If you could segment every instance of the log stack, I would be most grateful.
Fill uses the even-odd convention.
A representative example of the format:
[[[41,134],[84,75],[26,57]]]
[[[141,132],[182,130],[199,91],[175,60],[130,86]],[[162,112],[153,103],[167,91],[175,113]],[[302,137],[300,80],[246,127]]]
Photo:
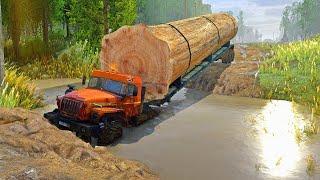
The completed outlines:
[[[151,100],[162,99],[167,94],[169,86],[180,77],[192,69],[210,55],[215,52],[232,39],[236,35],[238,28],[236,20],[233,16],[225,13],[217,13],[173,22],[155,26],[147,26],[142,24],[129,27],[129,25],[121,28],[115,32],[105,36],[102,41],[102,49],[100,55],[101,66],[102,70],[118,72],[133,75],[137,75],[142,77],[144,86],[146,87],[146,99]]]

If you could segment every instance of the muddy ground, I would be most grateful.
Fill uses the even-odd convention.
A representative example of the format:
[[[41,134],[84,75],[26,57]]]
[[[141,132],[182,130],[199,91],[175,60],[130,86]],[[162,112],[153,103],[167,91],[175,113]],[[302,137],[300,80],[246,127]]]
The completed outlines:
[[[43,118],[41,114],[21,109],[0,109],[0,170],[1,178],[6,179],[157,179],[157,175],[152,172],[143,164],[118,158],[113,155],[107,150],[99,148],[93,149],[89,144],[85,143],[70,132],[66,131],[62,131],[51,125]]]
[[[133,161],[124,160],[114,156],[106,148],[98,148],[94,149],[88,144],[79,139],[70,132],[66,131],[62,131],[49,124],[42,116],[42,110],[39,110],[40,113],[32,112],[21,109],[0,109],[0,173],[2,178],[7,179],[114,179],[157,179],[158,177],[143,164]],[[198,100],[184,100],[182,104],[171,104],[172,109],[162,109],[170,116],[175,114],[170,111],[179,111],[191,105],[202,98],[213,92],[216,94],[256,97],[261,96],[260,89],[256,84],[258,68],[260,62],[266,54],[257,49],[243,45],[236,45],[236,55],[235,62],[230,65],[223,64],[220,62],[215,63],[203,73],[189,83],[188,88],[201,90],[198,96],[193,93],[193,96],[202,97]],[[51,89],[45,91],[45,102],[51,108],[54,103],[56,95],[60,95],[64,93],[65,87],[60,87]],[[138,141],[146,135],[129,140],[128,143],[132,143]],[[130,134],[131,130],[127,130],[124,136],[135,137]],[[190,99],[198,99],[194,97]],[[43,111],[47,111],[45,107]]]
[[[239,44],[235,46],[235,60],[221,75],[215,87],[213,92],[214,94],[223,95],[234,96],[253,97],[258,98],[263,96],[262,90],[259,86],[258,81],[258,76],[260,63],[270,54],[257,47],[246,45],[239,45]]]
[[[260,48],[249,45],[235,45],[235,59],[233,63],[229,64],[223,64],[220,62],[214,63],[211,67],[207,69],[197,77],[188,84],[188,88],[196,89],[204,91],[213,92],[214,94],[221,95],[236,96],[253,97],[257,98],[263,95],[261,90],[258,84],[258,80],[259,64],[270,54]]]

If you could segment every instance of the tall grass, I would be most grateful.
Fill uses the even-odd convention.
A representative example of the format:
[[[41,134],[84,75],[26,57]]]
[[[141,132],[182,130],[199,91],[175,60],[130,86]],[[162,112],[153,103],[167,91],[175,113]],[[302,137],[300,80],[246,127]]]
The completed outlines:
[[[0,87],[0,107],[14,108],[15,107],[22,107],[28,109],[32,109],[43,106],[42,105],[42,98],[36,94],[35,90],[35,86],[31,84],[30,79],[26,76],[22,74],[19,74],[17,70],[12,68],[11,69],[5,71],[5,77]]]
[[[320,113],[320,35],[319,37],[309,40],[282,45],[277,45],[272,48],[272,52],[273,56],[264,62],[260,69],[260,84],[265,92],[267,98],[271,98],[289,100],[307,105],[316,113]]]
[[[20,70],[26,75],[32,79],[37,79],[60,78],[81,78],[83,75],[88,76],[92,70],[99,67],[99,52],[91,50],[86,41],[83,42],[78,42],[61,52],[57,58],[47,58],[37,59],[30,63],[24,66],[20,67]]]

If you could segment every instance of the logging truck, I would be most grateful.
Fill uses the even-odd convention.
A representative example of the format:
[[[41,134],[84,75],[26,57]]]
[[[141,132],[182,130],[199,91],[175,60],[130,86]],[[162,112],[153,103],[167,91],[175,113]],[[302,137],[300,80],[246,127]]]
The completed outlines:
[[[136,126],[150,118],[144,118],[150,111],[152,106],[159,106],[168,101],[193,78],[221,58],[223,63],[231,63],[234,58],[234,46],[229,42],[237,34],[237,25],[235,19],[227,14],[220,13],[203,16],[151,27],[143,25],[121,28],[117,31],[104,37],[102,43],[100,58],[102,70],[93,70],[87,88],[75,90],[71,85],[64,95],[57,97],[57,109],[44,115],[50,122],[59,127],[68,129],[94,146],[98,144],[108,144],[122,136],[122,127]]]

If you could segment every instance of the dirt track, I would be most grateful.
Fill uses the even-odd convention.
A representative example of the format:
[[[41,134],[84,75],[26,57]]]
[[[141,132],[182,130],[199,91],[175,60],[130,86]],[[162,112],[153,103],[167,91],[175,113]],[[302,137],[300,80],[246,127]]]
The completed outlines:
[[[0,109],[0,170],[1,178],[8,179],[157,179],[157,175],[153,174],[146,166],[137,162],[124,160],[114,156],[107,150],[98,148],[94,149],[89,145],[80,140],[70,132],[66,131],[62,131],[51,125],[43,118],[41,114],[36,113],[21,109]]]

